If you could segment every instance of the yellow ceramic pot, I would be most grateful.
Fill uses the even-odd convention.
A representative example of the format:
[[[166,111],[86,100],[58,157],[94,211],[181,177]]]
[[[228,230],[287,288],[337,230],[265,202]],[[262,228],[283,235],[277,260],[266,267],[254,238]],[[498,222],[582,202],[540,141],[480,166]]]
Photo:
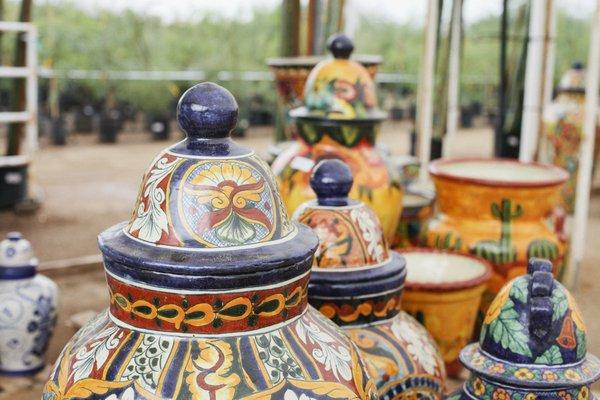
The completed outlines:
[[[426,327],[437,343],[445,363],[448,376],[457,376],[461,369],[458,359],[460,350],[471,341],[475,326],[482,295],[486,288],[486,283],[491,275],[491,266],[484,260],[476,257],[426,249],[415,249],[402,252],[407,264],[406,286],[402,302],[402,308],[413,316]]]
[[[528,259],[533,256],[552,260],[557,267],[559,278],[564,265],[566,248],[565,238],[562,229],[562,219],[557,212],[561,187],[569,175],[558,167],[534,163],[522,163],[514,160],[470,158],[470,159],[439,160],[431,163],[430,172],[436,187],[438,212],[428,223],[422,235],[422,243],[428,247],[451,250],[465,254],[473,254],[487,259],[493,266],[494,272],[482,304],[482,311],[486,310],[490,302],[505,283],[514,277],[525,273]]]

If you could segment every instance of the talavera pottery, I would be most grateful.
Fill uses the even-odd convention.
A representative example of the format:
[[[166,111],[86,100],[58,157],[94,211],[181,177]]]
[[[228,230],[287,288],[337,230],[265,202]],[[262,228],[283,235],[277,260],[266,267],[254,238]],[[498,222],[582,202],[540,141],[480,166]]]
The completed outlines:
[[[298,209],[295,218],[313,229],[319,237],[319,245],[313,264],[313,271],[309,285],[308,302],[333,321],[340,325],[358,346],[376,383],[381,399],[442,399],[445,373],[443,362],[431,337],[413,318],[400,310],[400,300],[406,272],[404,259],[396,253],[389,250],[377,217],[364,203],[347,199],[352,183],[352,177],[349,167],[339,160],[323,160],[316,166],[311,179],[311,184],[319,199],[307,202]]]
[[[329,47],[335,57],[318,64],[310,73],[304,91],[304,106],[291,110],[290,115],[297,123],[299,140],[278,157],[273,164],[273,169],[277,177],[283,200],[289,212],[293,212],[303,203],[316,197],[309,184],[310,172],[315,164],[322,159],[339,158],[349,165],[354,176],[354,185],[350,194],[351,198],[363,201],[374,210],[382,223],[386,238],[391,242],[400,217],[402,192],[396,171],[386,165],[384,158],[374,146],[381,123],[387,116],[377,106],[374,83],[368,72],[362,65],[348,59],[353,49],[353,43],[344,35],[336,35],[330,40]]]
[[[45,388],[44,400],[69,399],[329,399],[336,398],[373,399],[376,392],[355,347],[336,326],[307,304],[307,286],[317,239],[310,229],[289,221],[269,168],[254,152],[232,141],[229,136],[237,120],[238,106],[232,95],[221,86],[203,82],[185,92],[178,105],[178,121],[188,138],[160,152],[144,177],[131,220],[112,227],[99,235],[99,246],[103,255],[110,296],[110,308],[80,330],[64,349]]]
[[[55,283],[48,278],[36,272],[38,262],[34,255],[30,242],[22,238],[21,233],[13,232],[7,235],[6,239],[0,242],[0,374],[7,375],[28,375],[36,373],[44,367],[46,362],[46,351],[56,323],[57,314],[58,289]]]
[[[437,213],[428,223],[423,233],[423,244],[427,247],[451,250],[465,254],[472,254],[485,258],[493,265],[494,271],[482,302],[483,313],[504,283],[526,271],[527,260],[531,257],[542,257],[550,259],[558,266],[557,276],[561,276],[565,260],[565,237],[562,231],[563,218],[555,218],[562,184],[569,178],[567,172],[555,166],[532,163],[522,163],[514,160],[465,158],[436,160],[430,166],[430,173],[436,188],[437,200]]]
[[[413,190],[406,188],[403,195],[403,206],[400,219],[392,246],[395,249],[408,248],[418,246],[422,229],[429,218],[433,215],[435,195],[425,191]]]
[[[574,213],[574,207],[580,150],[583,134],[583,126],[585,106],[585,70],[581,63],[577,63],[564,74],[556,90],[557,96],[551,104],[545,109],[543,119],[543,132],[545,145],[541,152],[543,161],[562,167],[569,173],[569,178],[562,190],[562,205],[569,214]],[[600,151],[600,123],[596,128],[596,142],[594,154],[594,166]]]
[[[540,399],[581,400],[595,399],[590,390],[590,385],[600,377],[600,359],[586,351],[586,328],[580,312],[572,296],[551,274],[552,264],[546,260],[531,259],[527,275],[516,278],[503,287],[489,309],[486,315],[479,343],[470,344],[461,351],[460,360],[471,372],[470,377],[460,390],[450,396],[449,400],[502,400],[531,400]]]
[[[291,57],[271,58],[266,61],[275,79],[277,94],[277,117],[276,138],[277,142],[293,139],[297,138],[297,133],[295,125],[288,115],[289,111],[302,105],[305,84],[311,70],[320,62],[325,58],[321,56],[300,56],[296,57]],[[382,61],[382,57],[374,55],[358,55],[352,58],[365,67],[373,79],[377,72],[378,68]]]
[[[442,251],[433,251],[429,249],[411,249],[401,253],[406,260],[407,268],[406,286],[401,307],[422,323],[431,334],[439,346],[449,376],[456,377],[462,369],[458,360],[459,352],[472,339],[481,299],[491,274],[491,266],[484,259]]]

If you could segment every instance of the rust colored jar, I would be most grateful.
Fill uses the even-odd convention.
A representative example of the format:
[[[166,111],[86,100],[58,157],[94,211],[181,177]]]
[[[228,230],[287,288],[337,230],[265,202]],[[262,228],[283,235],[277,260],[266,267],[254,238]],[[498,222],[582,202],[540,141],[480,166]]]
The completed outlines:
[[[357,350],[340,329],[307,304],[307,288],[317,238],[309,228],[289,221],[269,168],[253,151],[232,141],[229,134],[237,122],[238,106],[232,95],[221,86],[203,82],[185,92],[178,105],[178,121],[188,138],[160,152],[144,176],[131,221],[118,224],[99,234],[99,246],[103,256],[110,296],[110,307],[76,334],[66,346],[57,362],[44,391],[43,400],[81,399],[126,400],[217,399],[276,400],[332,399],[332,392],[339,398],[375,399],[376,391]]]
[[[407,263],[406,287],[402,301],[402,308],[421,322],[436,340],[445,363],[448,375],[455,377],[460,373],[461,367],[458,358],[460,350],[472,340],[482,296],[491,275],[491,266],[483,259],[449,252],[415,248],[401,252]]]
[[[487,259],[493,266],[494,271],[482,303],[482,311],[486,310],[494,296],[507,281],[525,272],[529,257],[544,257],[552,260],[558,267],[557,273],[559,277],[565,262],[566,245],[562,227],[562,218],[556,216],[561,187],[569,175],[563,170],[555,166],[498,159],[447,159],[433,162],[430,167],[430,172],[436,188],[438,212],[429,222],[423,233],[423,241],[427,247],[452,250],[465,254],[473,254]]]
[[[289,112],[298,129],[298,141],[280,155],[273,163],[273,169],[277,177],[283,200],[289,212],[293,212],[303,203],[316,197],[309,183],[311,169],[319,160],[334,158],[341,159],[350,167],[354,176],[354,185],[350,193],[352,199],[363,201],[374,210],[381,222],[387,240],[392,241],[399,220],[402,207],[402,191],[397,173],[394,168],[388,168],[383,156],[374,145],[381,123],[387,116],[377,106],[374,83],[367,70],[360,64],[349,59],[354,44],[344,35],[336,35],[330,42],[330,49],[335,57],[321,62],[310,72],[304,92],[304,105]]]
[[[449,396],[447,400],[515,400],[554,399],[591,400],[595,399],[590,386],[600,378],[600,359],[586,351],[586,327],[578,307],[569,291],[552,277],[552,264],[546,260],[531,259],[527,274],[514,279],[505,285],[493,302],[486,315],[479,343],[472,343],[461,350],[460,361],[470,370],[470,376],[461,389]]]
[[[406,273],[405,262],[401,256],[389,249],[376,216],[364,203],[348,200],[348,193],[352,184],[352,178],[349,168],[339,160],[327,160],[319,163],[312,174],[311,184],[318,196],[317,200],[309,201],[299,208],[295,218],[313,229],[319,237],[319,245],[314,261],[308,296],[309,303],[344,329],[358,347],[378,388],[380,399],[404,399],[409,398],[442,399],[445,373],[444,365],[433,340],[424,328],[412,317],[400,310],[402,290]]]

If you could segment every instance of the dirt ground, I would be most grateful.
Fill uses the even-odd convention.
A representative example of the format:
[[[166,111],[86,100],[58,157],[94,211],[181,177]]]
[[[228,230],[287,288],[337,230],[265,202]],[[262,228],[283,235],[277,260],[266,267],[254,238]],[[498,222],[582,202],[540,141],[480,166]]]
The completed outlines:
[[[36,195],[43,199],[43,205],[36,213],[29,215],[18,215],[10,211],[0,212],[0,236],[11,230],[19,230],[31,241],[42,264],[49,267],[59,265],[61,260],[84,257],[91,265],[76,272],[52,271],[47,272],[59,283],[61,291],[60,316],[57,331],[50,346],[49,359],[52,363],[66,342],[74,332],[72,317],[84,311],[99,311],[108,305],[107,291],[101,265],[94,256],[98,254],[96,239],[97,234],[113,224],[128,219],[133,207],[142,174],[159,150],[178,139],[180,134],[175,129],[169,142],[153,142],[146,132],[128,132],[120,137],[117,145],[98,144],[95,135],[80,135],[70,138],[67,147],[55,147],[42,144],[42,148],[36,155],[32,170],[32,187]],[[574,293],[581,307],[588,326],[588,350],[600,356],[600,320],[597,316],[600,310],[600,247],[596,238],[600,237],[600,196],[594,196],[591,203],[586,257],[581,267],[579,283]],[[480,126],[475,128],[459,130],[451,156],[492,156],[492,130],[488,127]],[[45,371],[33,379],[0,379],[0,399],[34,400],[40,398],[41,386],[49,371]],[[409,146],[409,123],[386,123],[379,141],[396,154],[407,154]],[[272,135],[272,128],[252,128],[240,142],[252,147],[260,154],[266,154]]]

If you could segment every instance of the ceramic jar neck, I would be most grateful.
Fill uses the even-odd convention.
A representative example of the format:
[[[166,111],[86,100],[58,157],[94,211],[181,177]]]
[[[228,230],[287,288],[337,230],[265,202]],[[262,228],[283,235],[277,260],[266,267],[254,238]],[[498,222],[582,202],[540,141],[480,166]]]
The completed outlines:
[[[347,123],[336,120],[307,120],[297,119],[296,124],[299,136],[307,145],[312,146],[318,144],[328,144],[351,148],[361,145],[370,147],[374,147],[381,125],[380,121],[356,123],[357,122]]]
[[[119,324],[138,329],[173,334],[220,335],[246,333],[289,323],[303,314],[307,307],[307,292],[309,271],[281,283],[243,288],[235,290],[189,290],[160,288],[139,283],[114,275],[107,271],[107,280],[110,292],[110,314]]]

